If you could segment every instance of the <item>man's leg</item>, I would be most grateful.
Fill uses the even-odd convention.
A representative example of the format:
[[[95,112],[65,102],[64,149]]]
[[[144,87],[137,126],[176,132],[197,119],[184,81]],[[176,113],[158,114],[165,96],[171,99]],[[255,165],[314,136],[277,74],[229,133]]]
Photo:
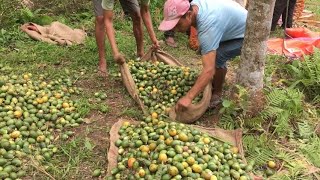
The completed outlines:
[[[216,70],[215,74],[213,78],[212,85],[213,85],[212,98],[210,106],[213,107],[217,106],[221,101],[221,100],[223,85],[227,71],[226,61],[231,60],[237,56],[241,55],[241,50],[243,42],[243,39],[236,39],[234,40],[230,40],[225,42],[221,42],[218,49],[217,48],[216,63]]]
[[[276,0],[273,14],[272,22],[271,31],[274,31],[275,30],[279,19],[286,7],[286,5],[287,1],[285,0]]]
[[[139,4],[137,0],[120,0],[120,3],[124,11],[128,12],[130,15],[133,22],[133,31],[136,42],[137,50],[137,56],[138,58],[143,56],[144,55],[143,42],[143,32],[142,19],[141,17]]]
[[[106,73],[106,69],[105,50],[105,32],[103,14],[103,10],[101,4],[101,0],[93,0],[94,10],[96,16],[95,21],[95,33],[96,43],[98,48],[99,58],[99,71]]]
[[[212,83],[213,85],[213,89],[212,94],[218,97],[221,97],[222,95],[223,84],[224,82],[227,71],[227,68],[220,68],[216,67],[216,69],[214,77]]]
[[[287,13],[287,8],[285,8],[283,15],[284,15],[283,17],[283,21],[282,28],[291,28],[293,23],[293,18],[294,10],[296,2],[296,0],[289,0],[288,11],[288,17],[286,13]],[[285,27],[285,23],[286,21],[286,25]]]
[[[175,47],[177,47],[177,45],[174,39],[175,32],[172,30],[168,30],[170,31],[166,31],[164,32],[165,42],[168,46]]]

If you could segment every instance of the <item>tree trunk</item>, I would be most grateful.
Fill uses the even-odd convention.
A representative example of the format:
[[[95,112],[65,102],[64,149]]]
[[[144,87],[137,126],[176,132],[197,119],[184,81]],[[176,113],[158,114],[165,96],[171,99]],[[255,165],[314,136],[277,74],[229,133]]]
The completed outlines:
[[[241,6],[246,7],[247,1],[248,0],[233,0],[235,1],[241,5]]]
[[[246,25],[246,29],[244,43],[242,49],[240,65],[239,71],[237,74],[237,82],[241,85],[247,87],[249,90],[254,92],[263,88],[263,79],[264,73],[265,59],[267,47],[267,41],[269,37],[275,0],[267,0],[269,1],[261,0],[256,0],[254,1],[250,1],[249,5],[248,14]]]

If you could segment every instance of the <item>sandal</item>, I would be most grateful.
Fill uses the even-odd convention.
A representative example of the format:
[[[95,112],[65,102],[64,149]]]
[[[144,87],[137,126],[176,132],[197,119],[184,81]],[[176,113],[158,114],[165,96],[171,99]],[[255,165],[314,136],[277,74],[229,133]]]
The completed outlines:
[[[216,95],[212,95],[210,102],[209,107],[210,108],[214,109],[215,108],[222,103],[222,100],[220,96]]]

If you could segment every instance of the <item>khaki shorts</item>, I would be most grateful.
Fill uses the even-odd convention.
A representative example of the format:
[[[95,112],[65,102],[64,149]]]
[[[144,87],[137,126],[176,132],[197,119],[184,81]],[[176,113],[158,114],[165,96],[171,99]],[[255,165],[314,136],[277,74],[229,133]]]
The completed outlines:
[[[142,5],[149,5],[150,1],[151,0],[119,0],[124,11],[131,12],[139,11],[139,4]],[[102,8],[105,10],[113,10],[114,6],[114,0],[102,0]]]
[[[102,0],[92,0],[93,5],[94,9],[95,16],[103,16],[103,15]]]

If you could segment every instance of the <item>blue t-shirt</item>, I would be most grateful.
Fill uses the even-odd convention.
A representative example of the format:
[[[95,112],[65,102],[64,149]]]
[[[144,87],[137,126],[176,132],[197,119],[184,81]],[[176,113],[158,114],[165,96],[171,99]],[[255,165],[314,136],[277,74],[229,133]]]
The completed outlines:
[[[197,25],[198,37],[200,44],[201,50],[201,54],[203,55],[213,50],[215,50],[219,47],[219,43],[225,41],[244,37],[245,27],[246,26],[247,10],[237,3],[231,0],[193,0],[190,5],[197,5],[199,9],[197,16]]]

